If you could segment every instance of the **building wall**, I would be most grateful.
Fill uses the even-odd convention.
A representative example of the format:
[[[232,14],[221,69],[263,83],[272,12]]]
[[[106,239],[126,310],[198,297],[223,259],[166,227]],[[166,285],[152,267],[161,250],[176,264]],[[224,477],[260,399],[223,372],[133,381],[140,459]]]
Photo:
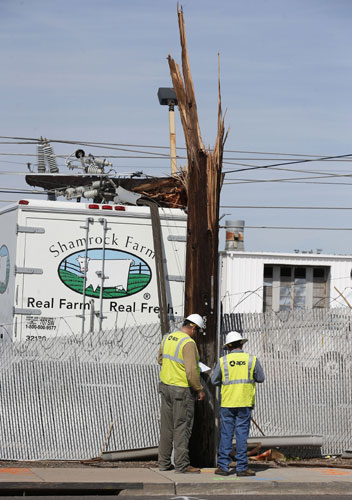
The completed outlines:
[[[328,299],[329,307],[346,307],[346,303],[339,295],[335,287],[352,303],[352,281],[351,277],[352,263],[352,256],[313,254],[293,254],[275,253],[241,252],[231,251],[233,252],[221,252],[220,262],[221,270],[221,299],[224,313],[263,312],[263,281],[264,265],[307,266],[325,266],[330,267],[330,277],[328,281]]]

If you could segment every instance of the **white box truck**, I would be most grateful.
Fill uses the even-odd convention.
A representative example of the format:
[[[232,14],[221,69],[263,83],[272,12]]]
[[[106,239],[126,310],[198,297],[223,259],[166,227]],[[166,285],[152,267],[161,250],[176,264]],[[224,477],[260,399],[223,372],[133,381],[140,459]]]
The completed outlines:
[[[0,210],[0,338],[4,341],[18,341],[55,338],[55,337],[143,324],[159,323],[158,286],[156,276],[156,260],[150,211],[149,207],[33,200],[28,198]],[[170,318],[183,315],[185,251],[187,217],[183,210],[159,208],[168,313]]]

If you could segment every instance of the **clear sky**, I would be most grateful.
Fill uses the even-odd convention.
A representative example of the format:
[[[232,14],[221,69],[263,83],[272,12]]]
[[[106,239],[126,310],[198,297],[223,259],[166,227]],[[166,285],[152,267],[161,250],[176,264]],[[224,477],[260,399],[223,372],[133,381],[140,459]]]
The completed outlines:
[[[217,53],[221,58],[222,107],[226,110],[226,126],[230,128],[224,162],[225,180],[221,201],[222,223],[226,219],[244,219],[247,226],[266,226],[352,228],[352,210],[333,210],[332,207],[352,207],[351,158],[284,165],[279,167],[253,170],[248,167],[278,164],[310,158],[351,154],[352,106],[351,96],[352,80],[352,2],[347,0],[184,0],[183,4],[191,66],[196,93],[202,135],[205,145],[213,146],[216,134],[217,106]],[[172,86],[167,60],[168,53],[180,63],[180,46],[176,11],[177,3],[173,0],[0,0],[0,135],[4,137],[37,138],[43,136],[53,140],[115,143],[145,147],[128,147],[129,151],[85,147],[86,153],[106,155],[118,172],[142,171],[152,175],[163,176],[171,173],[168,157],[145,158],[157,152],[168,154],[169,136],[167,107],[159,106],[157,88]],[[323,253],[351,253],[352,231],[249,229],[245,231],[245,249],[283,251],[323,249]],[[27,160],[36,168],[36,144],[20,144],[1,138],[0,143],[1,187],[27,187],[24,178]],[[249,208],[243,206],[262,206],[330,207],[329,210],[301,210]],[[52,142],[55,153],[68,156],[77,146]],[[176,141],[179,148],[184,146],[182,126],[176,115]],[[17,200],[25,195],[0,192],[1,200]],[[67,171],[62,158],[59,162],[61,174]],[[185,156],[184,149],[179,149],[179,156]],[[177,164],[184,165],[186,161],[180,158]],[[164,146],[160,150],[149,146]]]

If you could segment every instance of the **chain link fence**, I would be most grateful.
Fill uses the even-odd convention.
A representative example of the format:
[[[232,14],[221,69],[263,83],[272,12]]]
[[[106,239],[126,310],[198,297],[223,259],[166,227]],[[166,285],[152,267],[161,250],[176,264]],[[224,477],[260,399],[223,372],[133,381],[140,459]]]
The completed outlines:
[[[159,434],[159,401],[158,390],[159,368],[157,364],[157,354],[161,339],[160,324],[153,324],[105,331],[91,335],[57,338],[50,340],[38,340],[22,343],[4,343],[0,350],[0,402],[1,408],[0,431],[2,437],[0,443],[0,458],[8,460],[31,460],[54,459],[72,460],[90,458],[99,456],[108,435],[105,451],[124,450],[157,446]]]
[[[1,408],[0,431],[0,460],[69,460],[86,459],[99,456],[102,451],[113,451],[157,447],[159,437],[159,413],[160,405],[158,391],[159,371],[157,357],[161,336],[159,323],[103,331],[98,333],[16,343],[4,342],[0,347],[0,404]],[[249,340],[245,349],[257,355],[264,368],[266,379],[263,384],[257,384],[256,406],[253,417],[265,434],[270,436],[323,435],[323,454],[338,454],[352,447],[352,434],[350,424],[352,405],[352,338],[350,309],[325,310],[276,313],[223,315],[221,345],[227,332],[236,328]],[[252,425],[251,435],[260,436],[259,431]]]
[[[339,454],[352,447],[352,434],[350,422],[352,409],[352,317],[350,309],[340,309],[329,310],[293,311],[280,313],[236,314],[224,315],[222,325],[222,341],[229,330],[238,329],[248,341],[244,349],[258,356],[263,367],[266,378],[264,384],[257,384],[256,406],[253,417],[266,436],[323,435],[322,454]],[[253,425],[250,432],[254,436],[260,436],[259,432]]]

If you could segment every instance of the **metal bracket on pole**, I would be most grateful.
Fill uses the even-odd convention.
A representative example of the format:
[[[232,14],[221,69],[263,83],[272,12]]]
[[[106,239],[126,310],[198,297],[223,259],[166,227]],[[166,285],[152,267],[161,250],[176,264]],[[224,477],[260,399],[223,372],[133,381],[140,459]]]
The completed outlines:
[[[187,237],[182,235],[168,235],[167,238],[168,241],[184,242],[185,244],[187,241]]]
[[[87,271],[88,244],[89,240],[88,238],[89,234],[89,226],[94,223],[94,219],[91,217],[87,217],[85,226],[79,226],[86,231],[86,236],[85,241],[86,239],[85,252],[85,266],[84,270],[83,287],[82,293],[83,297],[82,306],[82,315],[77,316],[81,318],[82,318],[81,333],[84,334],[85,318],[85,313],[86,293]]]
[[[36,274],[38,275],[43,274],[43,269],[39,268],[33,268],[19,267],[15,265],[15,274]]]
[[[103,297],[104,281],[109,277],[105,275],[104,271],[105,269],[105,257],[106,233],[111,229],[107,227],[107,220],[104,218],[99,218],[99,222],[103,227],[103,244],[102,253],[103,251],[102,260],[102,267],[101,272],[97,271],[97,275],[101,278],[100,291],[99,298],[100,302],[99,307],[99,314],[97,315],[99,318],[99,332],[103,331],[102,330],[102,325],[103,319],[107,317],[103,315]]]
[[[13,307],[13,314],[28,315],[33,315],[37,316],[42,314],[42,312],[40,309],[22,308]]]
[[[168,281],[185,282],[185,276],[169,275],[168,274],[167,279]]]
[[[21,226],[17,224],[16,227],[16,234],[21,233],[28,233],[33,234],[37,233],[39,234],[43,234],[45,233],[45,229],[41,227],[35,227],[25,226]]]
[[[91,333],[91,335],[94,331],[94,320],[95,314],[94,305],[94,301],[92,298],[89,302],[90,306],[90,324],[89,333]]]

